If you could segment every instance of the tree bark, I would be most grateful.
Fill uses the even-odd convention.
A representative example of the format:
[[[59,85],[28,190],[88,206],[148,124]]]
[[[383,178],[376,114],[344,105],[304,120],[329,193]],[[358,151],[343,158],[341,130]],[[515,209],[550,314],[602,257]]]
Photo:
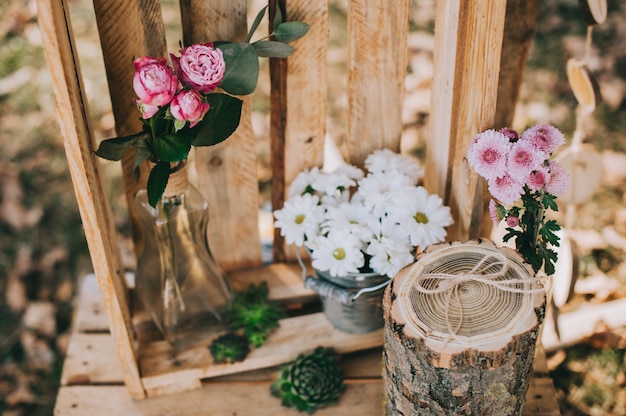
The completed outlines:
[[[490,241],[478,240],[467,243],[449,243],[433,246],[420,256],[415,264],[404,269],[393,279],[384,296],[384,376],[387,400],[386,411],[390,415],[522,415],[532,370],[535,346],[545,311],[545,292],[532,271],[513,250],[496,248]],[[504,284],[515,291],[486,283],[486,279],[501,283],[505,280],[516,280],[514,284]],[[425,289],[434,293],[422,293],[420,287]]]

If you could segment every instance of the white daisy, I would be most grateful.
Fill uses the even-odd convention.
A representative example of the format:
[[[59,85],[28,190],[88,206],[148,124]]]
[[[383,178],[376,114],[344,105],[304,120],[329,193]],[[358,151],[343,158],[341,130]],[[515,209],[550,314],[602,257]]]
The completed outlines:
[[[394,152],[388,149],[383,149],[372,152],[365,160],[365,166],[370,173],[375,173],[390,172],[394,171],[405,175],[411,178],[413,184],[423,177],[424,173],[419,164],[415,159]]]
[[[348,171],[340,171],[339,169],[332,173],[321,173],[312,185],[314,190],[327,195],[332,196],[345,190],[357,184],[355,180],[348,175]]]
[[[373,234],[368,223],[376,219],[362,203],[353,201],[351,202],[345,202],[333,207],[328,207],[325,216],[325,221],[321,224],[321,228],[323,235],[331,230],[344,230],[358,237],[363,242],[369,242],[373,238]]]
[[[407,230],[410,237],[410,241],[413,246],[419,246],[423,249],[427,246],[444,240],[446,235],[445,228],[453,223],[449,207],[443,206],[441,198],[436,195],[429,195],[423,187],[417,187],[400,194],[396,204],[390,206],[389,215],[392,219],[402,224]]]
[[[396,172],[382,172],[375,174],[371,174],[359,181],[359,185],[357,193],[365,202],[366,206],[372,210],[373,214],[379,217],[384,216],[388,205],[398,191],[403,188],[413,186],[412,181],[408,176],[400,174]]]
[[[370,255],[369,264],[372,269],[393,278],[403,267],[414,261],[414,258],[408,236],[401,225],[388,219],[383,219],[379,222],[378,231],[375,238],[370,243],[367,248],[366,253]]]
[[[322,271],[327,271],[333,276],[345,276],[349,273],[354,273],[358,272],[360,268],[364,266],[365,262],[364,254],[361,250],[361,243],[357,237],[344,231],[332,230],[327,237],[319,237],[317,244],[317,248],[311,253],[312,265],[315,269]]]
[[[324,216],[324,208],[318,204],[319,197],[309,194],[305,194],[289,198],[285,203],[282,209],[274,211],[274,215],[276,219],[275,226],[281,229],[281,234],[285,239],[286,243],[302,246],[305,238],[319,233],[320,224],[323,220]]]
[[[293,181],[290,186],[288,192],[288,196],[289,198],[306,193],[312,193],[314,189],[313,185],[318,179],[322,174],[318,168],[314,166],[314,168],[300,172]]]

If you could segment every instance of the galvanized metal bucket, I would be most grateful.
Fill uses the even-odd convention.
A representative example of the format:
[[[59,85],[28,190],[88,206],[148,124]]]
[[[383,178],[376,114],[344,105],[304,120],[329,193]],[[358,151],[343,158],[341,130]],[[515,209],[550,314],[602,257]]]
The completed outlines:
[[[349,333],[367,333],[383,327],[384,323],[382,309],[383,292],[390,280],[387,276],[376,273],[351,273],[343,277],[335,277],[326,272],[315,270],[317,277],[306,276],[304,283],[305,287],[320,294],[322,300],[324,313],[327,318],[336,328]]]

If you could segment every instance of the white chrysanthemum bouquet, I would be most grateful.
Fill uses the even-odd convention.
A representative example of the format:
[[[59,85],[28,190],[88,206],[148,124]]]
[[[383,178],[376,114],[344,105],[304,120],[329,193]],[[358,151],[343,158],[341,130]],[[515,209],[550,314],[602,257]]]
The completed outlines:
[[[430,194],[421,186],[417,185],[423,174],[419,164],[410,158],[385,149],[375,151],[365,159],[367,174],[357,167],[344,164],[329,174],[316,168],[301,172],[294,180],[283,208],[275,211],[275,227],[279,228],[286,242],[300,247],[305,246],[311,254],[312,266],[319,271],[327,271],[333,276],[346,276],[350,273],[373,272],[392,277],[402,268],[414,261],[416,251],[434,243],[444,241],[446,234],[446,227],[452,224],[450,209],[442,204],[441,198]]]

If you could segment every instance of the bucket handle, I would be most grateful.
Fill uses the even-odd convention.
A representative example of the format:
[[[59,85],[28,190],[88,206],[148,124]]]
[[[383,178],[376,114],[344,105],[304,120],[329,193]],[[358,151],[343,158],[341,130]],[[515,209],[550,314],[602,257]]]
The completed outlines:
[[[346,305],[350,305],[359,298],[362,294],[377,291],[387,286],[392,279],[388,280],[375,286],[362,288],[357,291],[347,289],[326,281],[307,275],[307,270],[301,258],[299,251],[297,249],[296,254],[298,262],[302,269],[302,276],[304,283],[304,287],[308,289],[316,292],[322,296],[328,298],[338,301]]]

